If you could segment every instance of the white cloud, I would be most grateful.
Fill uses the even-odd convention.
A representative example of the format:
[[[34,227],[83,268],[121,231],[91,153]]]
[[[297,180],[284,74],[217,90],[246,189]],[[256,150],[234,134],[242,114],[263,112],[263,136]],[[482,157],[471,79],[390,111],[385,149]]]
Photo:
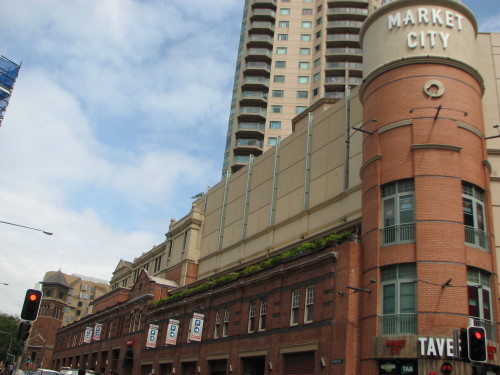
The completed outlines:
[[[3,2],[0,16],[1,54],[23,65],[0,132],[0,220],[55,232],[53,237],[36,231],[0,224],[0,282],[9,282],[9,286],[0,286],[0,297],[4,297],[0,312],[19,313],[24,292],[40,281],[47,270],[58,270],[109,279],[120,258],[130,260],[162,241],[171,217],[178,218],[185,215],[191,207],[190,197],[219,181],[224,139],[241,17],[242,4],[233,0],[160,1],[106,0],[27,0]]]

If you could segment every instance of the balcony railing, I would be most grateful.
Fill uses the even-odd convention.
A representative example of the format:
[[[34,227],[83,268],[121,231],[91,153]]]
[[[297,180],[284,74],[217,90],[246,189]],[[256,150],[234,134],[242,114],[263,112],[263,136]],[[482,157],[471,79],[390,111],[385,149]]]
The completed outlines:
[[[336,91],[334,92],[325,92],[325,96],[326,98],[341,99],[345,97],[345,93],[343,92]]]
[[[270,22],[254,22],[250,23],[250,28],[265,28],[269,29],[274,30],[274,24]]]
[[[484,250],[488,250],[488,237],[487,233],[472,227],[465,226],[465,241],[466,243],[474,246]]]
[[[262,140],[252,139],[238,139],[236,143],[236,146],[255,146],[261,148],[262,148],[263,144],[263,142]]]
[[[327,23],[327,27],[361,27],[363,23],[364,22],[358,21],[354,21],[346,20],[344,21],[331,21]]]
[[[332,8],[328,9],[328,14],[345,13],[355,14],[368,15],[368,10],[366,9],[355,8],[345,7],[339,7],[337,8]]]
[[[248,55],[263,55],[271,57],[272,55],[272,51],[269,50],[264,48],[249,48],[247,52]]]
[[[244,78],[243,83],[250,84],[258,84],[269,85],[269,79],[265,77],[260,77],[248,76]]]
[[[244,91],[242,94],[242,98],[251,99],[267,99],[268,96],[267,93],[259,91]]]
[[[245,67],[248,69],[263,69],[270,70],[271,68],[272,67],[268,64],[264,62],[249,62],[245,64]]]
[[[381,229],[381,236],[382,246],[404,243],[410,243],[415,241],[415,222],[410,224],[405,224],[386,227]]]
[[[417,315],[413,313],[411,314],[397,314],[385,315],[380,317],[381,323],[381,335],[396,335],[417,334]]]
[[[329,69],[341,68],[342,69],[349,68],[358,69],[362,69],[363,65],[362,63],[350,62],[327,62],[326,64],[326,68]]]
[[[240,108],[240,113],[243,114],[259,114],[257,115],[265,116],[266,114],[266,108],[256,107],[252,107],[244,106]]]
[[[487,340],[494,341],[496,341],[496,324],[493,322],[475,317],[471,317],[469,318],[473,320],[473,326],[483,327],[485,329],[486,335]]]
[[[255,9],[252,11],[252,15],[261,15],[275,17],[276,15],[276,14],[273,10],[267,9]]]
[[[327,54],[361,54],[363,53],[362,49],[358,48],[328,48],[326,51]]]
[[[348,40],[359,41],[359,35],[353,34],[329,34],[326,39],[329,40]]]
[[[273,43],[273,37],[266,35],[252,35],[249,37],[249,41],[259,42],[261,41],[266,42]]]
[[[236,163],[249,163],[250,159],[250,155],[236,155],[233,160],[235,164]]]
[[[238,125],[238,129],[243,130],[252,130],[265,131],[265,123],[261,123],[245,122],[240,122]]]

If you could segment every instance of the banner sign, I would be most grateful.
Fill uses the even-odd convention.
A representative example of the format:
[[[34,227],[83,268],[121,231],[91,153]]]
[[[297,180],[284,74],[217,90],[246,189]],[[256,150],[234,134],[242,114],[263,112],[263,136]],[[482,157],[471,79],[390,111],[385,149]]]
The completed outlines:
[[[146,347],[149,348],[155,348],[156,346],[157,339],[159,328],[159,326],[158,325],[150,324],[149,328],[148,335],[146,342]]]
[[[169,322],[167,331],[166,340],[165,344],[170,345],[176,345],[176,342],[178,334],[179,325],[179,321],[174,319],[170,319]]]
[[[191,341],[201,341],[204,318],[203,314],[194,313],[193,316],[191,323],[189,339]]]
[[[85,343],[89,343],[91,342],[93,329],[92,327],[86,327],[84,338],[83,342]]]
[[[95,341],[100,341],[102,331],[102,327],[103,325],[99,323],[96,323],[94,328],[94,332],[92,340],[93,339]]]

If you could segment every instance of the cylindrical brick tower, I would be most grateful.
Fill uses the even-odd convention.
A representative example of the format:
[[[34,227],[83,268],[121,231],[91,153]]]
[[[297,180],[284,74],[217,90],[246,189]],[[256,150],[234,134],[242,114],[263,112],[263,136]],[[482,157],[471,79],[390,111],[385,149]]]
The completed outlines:
[[[475,18],[468,8],[456,0],[394,0],[376,10],[366,20],[360,36],[364,53],[364,82],[360,91],[364,117],[363,164],[361,170],[363,198],[362,215],[363,277],[366,283],[377,281],[376,293],[364,296],[361,323],[361,338],[374,337],[370,345],[361,345],[361,374],[417,374],[442,373],[443,362],[450,364],[455,374],[471,374],[471,364],[454,357],[453,330],[468,326],[469,322],[485,328],[491,352],[496,351],[497,287],[488,163],[486,159],[482,106],[483,84],[481,76],[475,69],[475,40],[477,29]],[[497,354],[489,355],[488,366],[491,371],[498,363]]]

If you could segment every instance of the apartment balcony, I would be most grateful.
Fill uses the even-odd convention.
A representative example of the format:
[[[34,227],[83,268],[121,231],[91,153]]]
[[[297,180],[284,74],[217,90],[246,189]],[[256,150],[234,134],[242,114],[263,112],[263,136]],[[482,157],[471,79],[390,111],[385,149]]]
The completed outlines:
[[[251,15],[250,17],[251,21],[268,21],[272,22],[274,21],[276,16],[276,12],[275,11],[271,9],[259,8],[255,8],[251,11]]]
[[[261,106],[262,105],[266,105],[268,96],[267,92],[259,91],[243,91],[240,97],[240,105],[250,106],[255,105]]]
[[[234,149],[235,153],[241,153],[252,154],[256,152],[260,154],[263,150],[263,140],[257,139],[237,139],[236,142]]]
[[[402,335],[417,334],[417,314],[412,313],[408,314],[394,314],[384,315],[380,317],[381,335]]]
[[[276,9],[277,1],[278,0],[250,0],[250,3],[252,7],[260,7],[264,8],[267,7],[272,9]]]
[[[355,48],[360,46],[359,39],[359,34],[351,34],[347,33],[345,34],[328,34],[326,37],[327,47],[333,48],[338,46],[345,47]]]
[[[252,89],[257,90],[261,90],[268,89],[269,87],[270,82],[269,78],[260,76],[245,76],[242,81],[242,89],[245,90],[250,90]]]
[[[243,69],[245,74],[264,74],[269,75],[271,70],[271,65],[265,62],[257,62],[259,61],[254,62],[250,61],[245,64]]]
[[[258,61],[263,62],[270,63],[272,59],[272,51],[271,49],[263,48],[248,48],[246,52],[246,54],[245,58],[247,62],[252,61]]]
[[[236,130],[236,136],[239,138],[263,138],[265,131],[265,122],[247,122],[243,121],[238,123],[238,126]]]
[[[336,31],[339,32],[349,31],[350,32],[358,32],[361,27],[363,23],[362,21],[342,20],[338,20],[334,21],[331,21],[327,22],[327,29],[331,29]]]
[[[482,231],[472,227],[465,226],[465,241],[467,245],[476,247],[483,250],[488,251],[488,234]]]
[[[324,98],[339,99],[344,99],[345,97],[345,92],[343,91],[327,91],[324,96],[326,97]]]
[[[251,22],[249,25],[249,33],[253,34],[254,33],[261,32],[274,33],[275,26],[274,23],[270,22],[262,22],[254,21],[256,22]]]
[[[363,52],[361,48],[343,47],[344,48],[337,47],[333,48],[327,48],[325,52],[326,52],[326,57],[328,62],[335,61],[344,61],[348,60],[352,62],[357,62],[361,63],[363,58],[362,53]]]
[[[346,7],[355,5],[360,8],[367,7],[370,1],[366,0],[327,0],[329,7]]]
[[[241,106],[238,115],[238,119],[242,121],[260,121],[258,122],[265,120],[266,118],[267,111],[265,107],[249,106]]]
[[[405,224],[390,226],[381,229],[381,238],[382,246],[386,246],[399,244],[410,243],[415,242],[415,236],[416,238],[415,229],[415,223],[411,223],[409,224]]]
[[[325,88],[329,88],[327,87],[333,88],[337,87],[337,90],[343,86],[347,84],[352,85],[359,85],[361,84],[363,79],[359,77],[352,77],[346,78],[343,76],[335,76],[331,77],[325,77]]]
[[[353,7],[336,7],[327,9],[328,20],[338,20],[347,19],[355,21],[363,21],[368,15],[368,9],[359,8]]]
[[[249,154],[238,154],[235,149],[235,153],[232,162],[231,169],[232,173],[234,173],[249,163],[251,155],[255,156],[259,156],[262,152],[262,150],[254,150]]]
[[[328,71],[343,71],[347,70],[354,71],[358,71],[362,72],[363,67],[363,63],[351,62],[327,62],[325,65],[325,70]]]
[[[262,34],[252,34],[254,35],[250,35],[247,41],[247,48],[251,48],[268,47],[272,48],[274,40],[273,36]]]

